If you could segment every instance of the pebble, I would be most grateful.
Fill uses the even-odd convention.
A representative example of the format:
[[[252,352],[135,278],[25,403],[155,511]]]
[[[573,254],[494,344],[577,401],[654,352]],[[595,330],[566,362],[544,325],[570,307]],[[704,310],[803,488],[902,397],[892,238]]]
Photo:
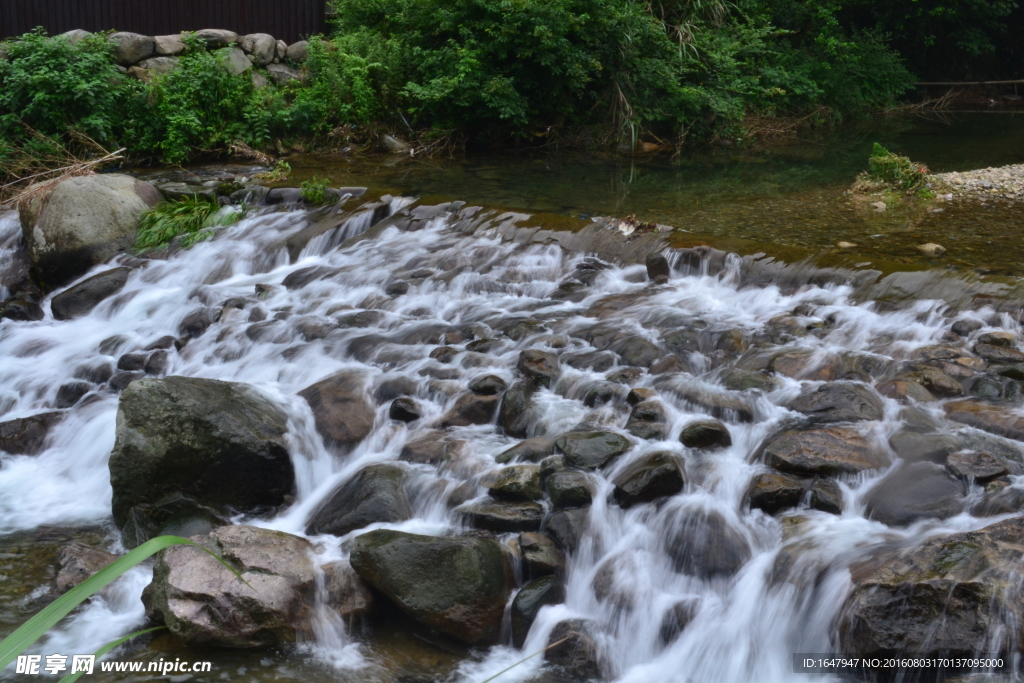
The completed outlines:
[[[854,243],[845,241],[841,241],[837,243],[837,247],[843,249],[855,248],[857,245]]]
[[[940,256],[946,253],[946,249],[940,245],[933,243],[927,243],[922,245],[918,245],[916,248],[927,256],[934,257]]]
[[[933,176],[935,180],[946,183],[954,189],[954,193],[939,196],[948,201],[955,196],[959,198],[974,198],[986,200],[1000,198],[1013,202],[1024,201],[1024,164],[1001,166],[968,171],[937,174]]]
[[[878,201],[871,204],[871,205],[876,211],[880,212],[884,212],[887,208],[886,202]]]

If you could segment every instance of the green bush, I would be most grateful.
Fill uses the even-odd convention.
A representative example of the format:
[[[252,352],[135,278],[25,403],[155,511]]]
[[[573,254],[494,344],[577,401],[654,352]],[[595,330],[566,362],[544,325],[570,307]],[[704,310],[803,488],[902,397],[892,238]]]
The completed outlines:
[[[926,183],[928,170],[925,166],[911,161],[908,157],[896,155],[886,149],[878,143],[874,143],[872,154],[869,160],[869,174],[872,179],[886,184],[898,190],[911,193],[923,187]]]
[[[316,205],[331,204],[337,202],[337,195],[327,192],[330,179],[318,177],[314,177],[301,183],[300,190],[302,199],[308,203]]]

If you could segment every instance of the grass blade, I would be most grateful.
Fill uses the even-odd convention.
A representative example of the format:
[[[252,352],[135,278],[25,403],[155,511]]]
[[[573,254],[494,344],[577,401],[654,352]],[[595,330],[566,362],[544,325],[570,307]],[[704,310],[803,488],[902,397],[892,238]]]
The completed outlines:
[[[522,664],[536,656],[545,652],[549,649],[554,647],[568,640],[572,636],[568,636],[554,643],[552,643],[544,648],[516,662],[515,663],[481,682],[482,683],[489,683],[516,667]]]
[[[0,643],[0,672],[53,626],[80,604],[119,577],[156,553],[174,545],[191,545],[209,554],[220,562],[248,586],[253,588],[236,570],[215,554],[187,538],[167,535],[151,539],[118,559],[60,597],[37,614],[11,634]]]
[[[97,661],[104,655],[127,641],[144,634],[159,630],[166,629],[166,626],[158,626],[131,633],[108,643],[99,649],[94,655]],[[62,678],[58,683],[74,683],[84,672],[80,671],[75,673],[70,673]]]

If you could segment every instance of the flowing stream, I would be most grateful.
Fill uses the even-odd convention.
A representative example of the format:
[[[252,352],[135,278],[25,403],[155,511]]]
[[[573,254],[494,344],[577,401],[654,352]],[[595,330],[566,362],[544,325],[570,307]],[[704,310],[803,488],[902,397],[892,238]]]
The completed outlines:
[[[582,424],[623,431],[630,411],[620,398],[593,409],[583,405],[588,390],[625,366],[620,361],[599,371],[569,360],[600,349],[603,337],[636,336],[658,345],[681,325],[700,319],[705,332],[700,348],[681,358],[685,368],[671,373],[627,372],[628,386],[652,388],[668,410],[665,439],[645,439],[598,475],[588,531],[568,563],[565,603],[542,608],[521,650],[508,644],[453,654],[395,641],[381,626],[362,628],[319,614],[314,639],[291,650],[256,653],[204,650],[198,656],[162,638],[126,651],[121,657],[148,661],[170,655],[213,660],[213,674],[194,674],[194,681],[427,680],[482,681],[544,647],[555,624],[566,618],[590,618],[611,679],[626,682],[817,682],[839,678],[793,672],[792,654],[835,652],[835,622],[851,586],[850,566],[879,548],[982,527],[995,520],[964,513],[898,528],[865,518],[864,495],[887,469],[837,477],[845,506],[838,516],[805,506],[774,517],[745,505],[750,480],[766,467],[751,457],[765,438],[796,417],[782,405],[818,382],[777,375],[775,390],[731,392],[749,408],[750,420],[725,413],[733,445],[713,453],[687,449],[678,441],[681,429],[710,410],[692,399],[692,390],[721,391],[724,372],[761,353],[812,351],[811,367],[839,357],[868,365],[904,361],[922,346],[945,343],[953,320],[978,321],[977,334],[1020,328],[998,296],[985,306],[930,295],[944,287],[919,284],[895,303],[879,305],[849,271],[820,278],[781,266],[779,278],[752,277],[750,259],[670,256],[673,266],[668,284],[652,285],[643,266],[617,263],[549,244],[509,238],[497,218],[466,232],[457,223],[469,213],[456,205],[424,214],[414,230],[391,227],[354,240],[383,216],[349,199],[340,228],[315,238],[290,257],[287,243],[317,217],[301,209],[259,212],[188,250],[146,261],[119,257],[135,267],[124,289],[81,318],[58,322],[48,314],[41,322],[0,322],[0,419],[23,417],[54,406],[59,388],[91,367],[168,335],[178,336],[181,321],[199,306],[221,309],[219,321],[171,356],[166,373],[250,383],[288,411],[290,452],[297,472],[297,500],[277,517],[243,521],[302,535],[308,516],[334,488],[370,462],[390,461],[448,411],[473,379],[488,372],[513,383],[520,351],[539,348],[561,356],[561,373],[549,389],[538,390],[529,436],[564,433]],[[92,535],[110,549],[120,545],[110,519],[111,491],[106,463],[114,442],[118,393],[96,384],[51,432],[44,451],[36,456],[0,456],[0,532],[5,540],[3,580],[26,587],[4,599],[2,630],[7,633],[45,599],[45,572],[16,574],[18,557],[46,534]],[[330,454],[315,430],[311,410],[296,392],[346,367],[366,369],[375,388],[403,377],[413,388],[424,415],[409,425],[388,419],[388,401],[379,403],[373,432],[344,457]],[[493,424],[451,428],[446,439],[464,441],[462,455],[447,466],[413,465],[413,520],[384,526],[429,535],[469,529],[466,521],[445,502],[466,481],[474,498],[487,495],[478,482],[505,449],[517,443]],[[139,598],[152,570],[135,569],[45,638],[37,652],[86,653],[146,623]],[[673,532],[695,515],[717,514],[752,550],[735,575],[704,580],[678,571],[665,547]],[[657,450],[674,451],[685,463],[685,488],[664,501],[623,509],[612,501],[612,479],[640,457]],[[857,429],[896,460],[885,441],[909,420],[932,420],[941,432],[966,434],[974,431],[946,420],[939,404],[919,404],[912,415],[896,400],[884,399],[884,419],[857,424]],[[428,356],[452,329],[471,339],[495,339],[487,354],[460,349],[448,365]],[[698,606],[691,624],[667,644],[660,634],[665,613],[686,599]],[[347,557],[346,543],[346,537],[317,536],[320,563]],[[500,677],[499,682],[528,681],[540,673],[544,658],[536,656]],[[0,254],[17,240],[17,215],[0,213]],[[283,287],[285,277],[316,265],[324,274],[299,286]],[[971,280],[937,274],[949,292],[970,291]],[[389,214],[408,212],[409,198],[386,198]],[[398,278],[411,283],[407,293],[389,297],[384,289]],[[795,321],[800,334],[773,336],[780,320]],[[595,591],[595,578],[611,571],[611,589]],[[343,321],[359,310],[372,311],[356,328]],[[583,282],[572,297],[560,296],[568,279]],[[523,320],[533,326],[528,334],[504,334]],[[780,570],[782,557],[797,544],[797,560]],[[315,322],[329,331],[321,336],[302,333]],[[374,334],[385,338],[368,345],[357,342]],[[850,380],[873,382],[868,374],[850,374]],[[136,680],[129,673],[109,680]]]

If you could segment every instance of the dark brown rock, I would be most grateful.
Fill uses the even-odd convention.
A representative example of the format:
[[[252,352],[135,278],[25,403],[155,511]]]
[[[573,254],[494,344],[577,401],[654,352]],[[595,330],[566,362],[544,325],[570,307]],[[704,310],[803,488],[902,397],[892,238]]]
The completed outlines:
[[[317,430],[328,446],[348,448],[355,445],[369,434],[372,429],[375,417],[374,408],[367,398],[365,391],[365,377],[361,372],[344,371],[321,380],[298,393],[309,404],[313,413]]]
[[[311,515],[306,528],[306,535],[330,534],[341,536],[375,523],[393,523],[405,521],[411,517],[411,508],[405,487],[406,470],[390,463],[368,465],[351,478],[339,485]]]
[[[649,502],[681,492],[685,484],[682,466],[677,455],[670,452],[655,452],[642,457],[625,468],[613,479],[614,489],[613,494],[616,501],[623,509],[638,504]]]
[[[49,430],[65,416],[63,411],[51,411],[16,419],[0,422],[0,450],[13,455],[36,455],[43,450]]]
[[[759,509],[770,515],[799,505],[805,493],[809,489],[811,482],[806,479],[780,473],[760,473],[753,478],[747,490],[746,497],[747,504],[753,509]]]
[[[771,437],[762,448],[761,454],[766,464],[780,471],[796,474],[821,475],[847,474],[884,467],[888,464],[888,458],[853,429],[842,427],[828,427],[803,431],[789,430]]]
[[[719,420],[704,419],[689,423],[682,430],[680,436],[680,443],[689,448],[708,450],[731,447],[732,441],[728,428]]]
[[[788,404],[787,408],[807,415],[812,421],[825,423],[832,422],[843,422],[863,420],[880,420],[883,416],[883,405],[881,399],[868,387],[862,384],[846,382],[832,382],[823,385],[807,393],[802,394]]]

